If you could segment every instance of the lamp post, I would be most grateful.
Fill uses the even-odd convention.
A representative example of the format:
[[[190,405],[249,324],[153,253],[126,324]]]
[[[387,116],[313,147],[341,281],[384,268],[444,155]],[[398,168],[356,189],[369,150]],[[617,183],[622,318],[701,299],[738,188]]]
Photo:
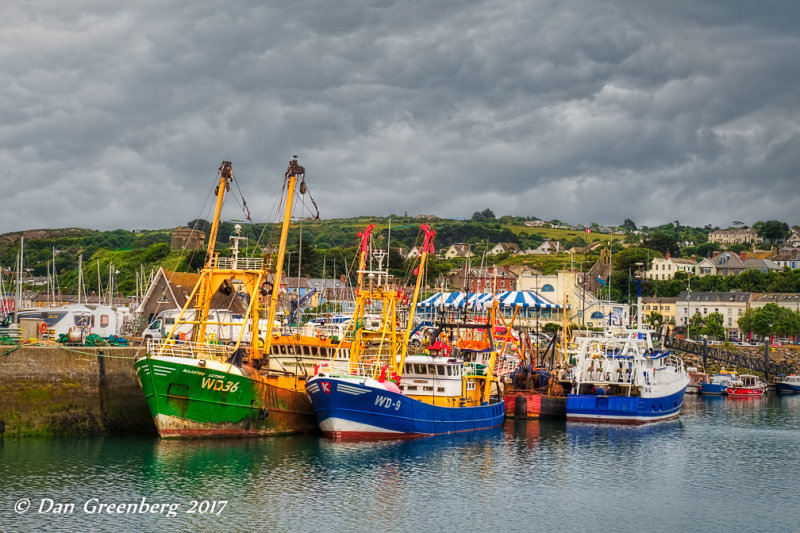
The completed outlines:
[[[686,339],[690,341],[690,322],[691,318],[690,311],[691,289],[691,274],[688,277],[687,301],[686,314]]]

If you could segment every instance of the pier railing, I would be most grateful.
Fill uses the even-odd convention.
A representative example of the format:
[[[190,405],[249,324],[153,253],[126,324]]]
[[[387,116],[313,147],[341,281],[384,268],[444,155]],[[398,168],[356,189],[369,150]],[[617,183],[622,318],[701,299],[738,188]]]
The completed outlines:
[[[745,368],[763,373],[767,375],[777,375],[794,373],[798,370],[790,365],[773,362],[769,358],[769,346],[765,347],[765,354],[763,358],[733,352],[709,345],[705,342],[696,342],[665,335],[661,337],[662,345],[666,348],[696,355],[702,358],[704,368],[708,359],[734,367]]]

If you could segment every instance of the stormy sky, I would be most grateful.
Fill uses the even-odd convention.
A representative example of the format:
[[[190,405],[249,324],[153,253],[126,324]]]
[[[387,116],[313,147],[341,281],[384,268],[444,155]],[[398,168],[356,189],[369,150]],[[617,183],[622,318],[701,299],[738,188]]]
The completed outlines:
[[[521,0],[453,1],[386,0],[189,2],[76,0],[68,2],[10,0],[0,6],[4,26],[0,36],[0,160],[3,168],[0,233],[37,228],[154,229],[172,227],[209,215],[209,196],[220,161],[229,159],[255,221],[269,220],[288,160],[296,153],[307,170],[307,182],[324,218],[364,215],[423,214],[460,218],[489,207],[496,214],[555,218],[575,224],[620,224],[626,217],[648,226],[679,220],[682,224],[722,226],[773,219],[800,224],[800,130],[800,5],[795,1],[703,0]],[[223,214],[226,219],[242,218],[241,210],[232,202]]]

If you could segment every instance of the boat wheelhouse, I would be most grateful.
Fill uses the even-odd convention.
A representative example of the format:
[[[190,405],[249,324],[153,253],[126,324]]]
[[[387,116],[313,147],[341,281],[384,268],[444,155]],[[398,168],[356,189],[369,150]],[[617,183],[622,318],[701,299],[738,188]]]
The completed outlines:
[[[752,398],[755,397],[762,397],[766,391],[766,385],[758,376],[747,374],[741,374],[731,384],[726,390],[726,394],[729,398],[746,397]]]

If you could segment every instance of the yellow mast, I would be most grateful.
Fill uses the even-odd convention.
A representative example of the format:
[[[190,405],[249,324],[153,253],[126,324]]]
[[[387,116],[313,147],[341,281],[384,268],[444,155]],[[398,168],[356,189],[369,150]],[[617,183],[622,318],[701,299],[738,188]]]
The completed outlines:
[[[229,183],[233,178],[231,161],[223,161],[218,171],[220,180],[215,192],[217,197],[215,212],[209,239],[209,243],[205,268],[201,276],[202,287],[198,296],[198,300],[196,305],[198,316],[194,319],[199,322],[197,340],[202,342],[205,338],[206,328],[205,320],[210,310],[211,300],[213,295],[210,280],[209,269],[213,268],[216,261],[214,254],[215,250],[215,243],[218,232],[220,218],[226,190],[229,190]]]
[[[305,171],[304,167],[300,166],[297,161],[297,155],[289,164],[285,176],[287,192],[285,208],[276,267],[273,276],[273,284],[267,320],[267,330],[264,348],[262,353],[269,354],[271,350],[272,338],[275,316],[280,290],[282,271],[282,267],[285,256],[285,250],[288,237],[288,232],[291,221],[291,215],[295,184],[298,175],[304,175]]]
[[[366,300],[370,300],[374,297],[382,297],[380,290],[380,286],[376,296],[371,285],[368,292],[363,285],[364,275],[366,267],[366,262],[369,246],[369,240],[375,224],[370,224],[364,231],[357,234],[361,241],[361,249],[359,259],[358,275],[356,287],[357,289],[357,295],[352,318],[345,334],[352,328],[356,341],[351,344],[350,353],[350,363],[357,366],[361,361],[362,344],[361,329],[362,324],[359,323],[359,319],[364,317]],[[384,304],[383,308],[385,314],[386,308]]]
[[[409,309],[409,313],[406,331],[404,335],[403,340],[400,359],[397,366],[397,374],[402,376],[404,369],[404,363],[407,355],[409,339],[413,326],[413,321],[416,305],[418,300],[421,283],[424,276],[426,264],[427,256],[429,252],[433,253],[433,245],[432,240],[436,233],[427,225],[422,223],[421,228],[425,235],[425,239],[422,248],[420,258],[420,263],[416,270],[417,277],[413,297]]]

